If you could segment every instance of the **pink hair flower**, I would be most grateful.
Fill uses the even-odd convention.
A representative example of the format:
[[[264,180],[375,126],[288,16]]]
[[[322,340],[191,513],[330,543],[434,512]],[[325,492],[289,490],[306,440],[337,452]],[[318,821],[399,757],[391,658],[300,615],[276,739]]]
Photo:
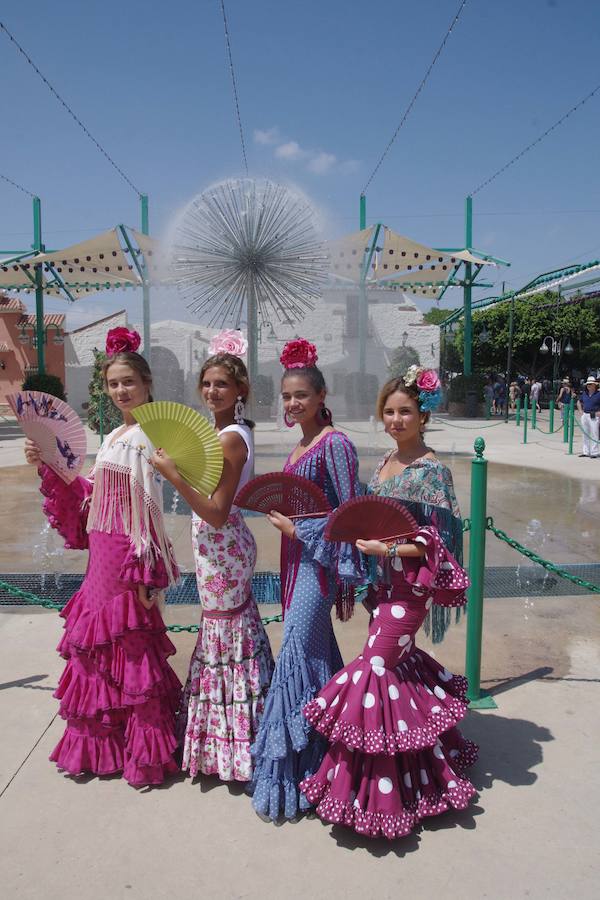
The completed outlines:
[[[246,353],[248,347],[248,343],[240,330],[226,329],[213,337],[209,343],[208,352],[210,356],[225,353],[239,357]]]
[[[440,380],[434,369],[425,369],[420,372],[416,379],[416,384],[420,391],[432,392],[440,388]]]
[[[112,329],[108,331],[106,339],[106,353],[110,356],[123,352],[136,352],[140,346],[141,338],[138,332],[134,330],[130,330],[125,327],[121,326]]]
[[[285,369],[308,368],[316,366],[318,358],[317,349],[315,345],[303,338],[288,341],[283,348],[280,358],[280,362]]]

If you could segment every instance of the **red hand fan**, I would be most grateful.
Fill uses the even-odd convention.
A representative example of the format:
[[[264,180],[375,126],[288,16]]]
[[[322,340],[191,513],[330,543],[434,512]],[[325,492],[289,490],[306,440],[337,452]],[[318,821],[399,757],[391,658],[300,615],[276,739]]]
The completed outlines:
[[[412,515],[397,499],[372,495],[368,495],[350,499],[339,506],[330,516],[325,529],[324,536],[326,540],[353,543],[357,540],[379,540],[384,542],[414,535],[420,526]]]
[[[247,483],[238,493],[234,502],[239,507],[266,514],[274,510],[288,517],[305,516],[317,516],[329,513],[331,506],[326,496],[320,488],[308,479],[288,473],[274,472],[256,477]]]
[[[40,447],[42,460],[68,484],[75,479],[82,468],[86,457],[87,445],[85,430],[77,414],[67,403],[45,392],[31,391],[22,391],[5,397],[13,411],[24,433]]]

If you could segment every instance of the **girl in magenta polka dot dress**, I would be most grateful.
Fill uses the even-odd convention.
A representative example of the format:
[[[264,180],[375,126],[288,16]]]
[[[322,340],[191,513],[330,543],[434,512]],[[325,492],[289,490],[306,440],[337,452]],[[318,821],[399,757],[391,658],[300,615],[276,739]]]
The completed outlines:
[[[64,635],[57,649],[67,662],[55,694],[60,701],[60,714],[67,724],[63,736],[49,759],[70,774],[112,775],[119,772],[134,787],[161,783],[168,774],[179,771],[172,757],[177,745],[174,730],[182,686],[167,660],[176,650],[169,638],[155,598],[178,575],[171,547],[165,533],[162,509],[162,478],[149,461],[154,449],[131,415],[131,410],[150,399],[152,376],[146,360],[136,352],[140,342],[139,334],[118,327],[107,334],[108,358],[103,369],[105,388],[124,418],[124,424],[109,434],[101,445],[94,468],[87,478],[79,477],[68,486],[42,462],[38,446],[26,440],[26,460],[39,467],[45,512],[52,526],[64,537],[66,548],[89,549],[88,567],[81,587],[63,609]]]
[[[415,645],[415,635],[433,604],[445,607],[464,606],[468,578],[455,557],[461,558],[462,528],[450,472],[424,443],[423,431],[431,410],[439,403],[439,384],[435,372],[411,367],[404,377],[387,382],[379,395],[377,413],[398,447],[386,455],[376,469],[369,489],[374,493],[397,498],[410,510],[421,527],[412,542],[389,545],[373,540],[356,542],[361,552],[379,557],[379,584],[369,597],[373,612],[367,641],[359,657],[338,672],[304,710],[306,718],[331,744],[318,771],[301,783],[301,789],[324,821],[346,825],[361,834],[392,839],[407,835],[424,817],[467,806],[475,791],[464,772],[476,759],[478,747],[461,736],[455,724],[467,713],[466,680],[451,673]]]

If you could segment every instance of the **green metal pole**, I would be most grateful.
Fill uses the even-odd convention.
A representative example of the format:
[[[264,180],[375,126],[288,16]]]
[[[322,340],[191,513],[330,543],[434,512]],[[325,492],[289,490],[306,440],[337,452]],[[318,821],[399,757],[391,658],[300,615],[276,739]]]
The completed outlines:
[[[531,408],[531,424],[532,430],[536,430],[537,412],[537,404],[534,399]]]
[[[514,306],[515,302],[513,293],[511,297],[511,302],[509,318],[509,335],[507,355],[506,387],[507,393],[507,399],[505,417],[505,422],[509,422],[509,397],[510,385],[512,381],[512,364],[513,348],[514,326]],[[503,280],[502,285],[502,296],[504,296],[505,290],[505,283]]]
[[[472,291],[471,287],[472,269],[471,263],[465,263],[465,279],[463,291],[464,297],[464,308],[463,312],[464,330],[464,348],[463,373],[466,377],[472,374],[472,312],[471,305]],[[472,196],[467,196],[465,203],[465,248],[469,250],[472,245]]]
[[[521,420],[521,406],[522,402],[521,397],[518,397],[516,401],[516,410],[515,423],[517,427],[520,426]]]
[[[569,408],[568,420],[569,418],[569,439],[568,454],[572,456],[573,450],[574,433],[575,425],[575,400],[572,396],[570,403]]]
[[[481,436],[474,441],[475,456],[471,462],[471,504],[470,508],[471,528],[469,534],[469,570],[470,586],[468,592],[466,657],[465,671],[468,682],[467,696],[471,707],[480,708],[495,708],[496,704],[492,698],[482,692],[480,687],[481,673],[483,611],[485,563],[487,484],[487,461],[483,456],[485,441]]]
[[[44,339],[44,302],[43,279],[42,269],[38,267],[35,272],[36,319],[37,365],[39,375],[43,375],[46,371],[45,364]],[[44,248],[42,241],[42,233],[41,202],[39,197],[33,197],[33,204],[34,241],[33,248],[36,252],[42,252]]]
[[[525,393],[523,400],[524,400],[523,411],[523,443],[526,444],[527,442],[528,416],[528,397]]]
[[[485,404],[485,418],[490,420],[491,416],[491,403],[489,397],[486,397]]]
[[[366,227],[366,198],[365,194],[360,194],[360,213],[359,218],[360,230],[364,230]]]
[[[554,423],[555,403],[554,398],[551,398],[549,406],[549,431],[551,435],[554,430]]]
[[[568,443],[569,437],[570,406],[570,405],[563,404],[563,443]]]
[[[143,295],[143,355],[151,367],[151,339],[150,316],[150,300],[149,273],[146,261],[146,268],[144,274],[142,287]],[[141,232],[145,235],[149,235],[149,219],[148,196],[145,194],[140,195],[141,207]]]

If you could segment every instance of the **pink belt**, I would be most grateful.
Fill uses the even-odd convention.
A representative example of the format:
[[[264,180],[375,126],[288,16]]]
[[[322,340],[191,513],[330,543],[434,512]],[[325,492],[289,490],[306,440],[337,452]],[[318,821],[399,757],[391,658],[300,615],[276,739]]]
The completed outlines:
[[[203,617],[210,619],[230,619],[241,613],[243,611],[248,607],[251,601],[251,595],[249,595],[247,599],[238,607],[228,610],[203,610]]]

